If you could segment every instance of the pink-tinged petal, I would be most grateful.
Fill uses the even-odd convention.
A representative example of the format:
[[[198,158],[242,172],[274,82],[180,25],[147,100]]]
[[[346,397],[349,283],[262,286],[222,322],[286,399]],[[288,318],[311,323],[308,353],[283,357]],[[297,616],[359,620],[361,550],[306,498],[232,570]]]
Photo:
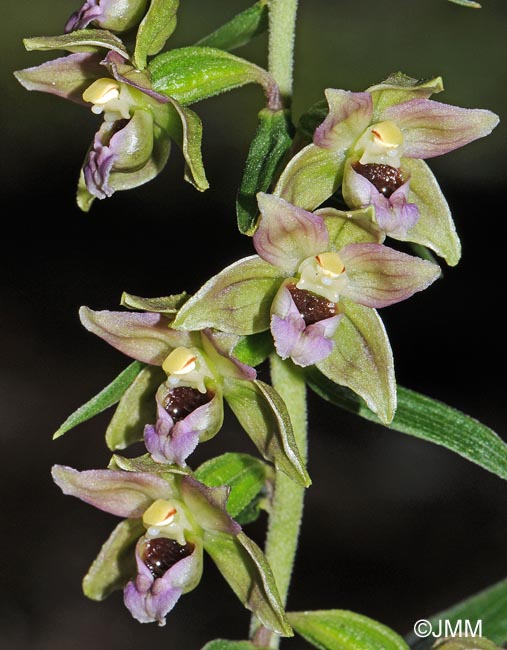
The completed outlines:
[[[273,304],[273,313],[271,321],[271,330],[278,355],[283,359],[290,358],[298,365],[305,367],[316,363],[326,358],[331,352],[333,348],[333,342],[331,338],[338,327],[341,316],[338,315],[307,326],[302,315],[298,310],[290,293],[286,287],[282,287]]]
[[[329,108],[329,114],[315,132],[313,141],[316,146],[328,149],[348,149],[369,125],[373,114],[372,95],[366,91],[358,93],[335,89],[327,89],[325,93]]]
[[[103,56],[95,53],[76,53],[49,61],[38,66],[16,71],[14,75],[24,88],[30,91],[38,91],[53,94],[80,104],[87,105],[82,98],[83,91],[98,78],[104,76],[104,69],[100,64]]]
[[[304,259],[327,249],[328,235],[324,220],[320,217],[295,206],[280,198],[260,192],[257,196],[261,217],[259,226],[253,238],[254,247],[261,258],[289,274],[294,273]]]
[[[499,121],[498,116],[489,110],[477,109],[468,109],[444,104],[427,99],[414,99],[406,102],[388,107],[382,114],[382,120],[390,120],[396,123],[404,135],[404,157],[424,159],[441,155],[461,147],[479,138],[485,137],[495,128]]]
[[[154,365],[161,365],[173,348],[180,346],[192,346],[190,334],[173,330],[169,328],[170,321],[162,315],[155,313],[138,313],[103,311],[94,311],[86,307],[81,307],[79,313],[81,321],[85,328],[103,339],[111,345],[125,354],[140,361]]]
[[[354,302],[369,307],[378,308],[387,306],[403,300],[426,288],[440,276],[440,270],[438,266],[432,263],[397,251],[382,245],[373,243],[351,244],[340,250],[339,254],[345,266],[349,281],[341,293]]]
[[[52,469],[52,478],[64,494],[73,496],[104,511],[118,516],[130,518],[140,517],[153,501],[160,498],[169,498],[173,495],[171,487],[165,480],[151,474],[104,470],[79,471],[69,467],[55,465]]]
[[[181,492],[183,500],[190,510],[200,526],[205,530],[211,532],[219,532],[237,536],[241,530],[241,526],[234,521],[226,511],[226,506],[229,493],[229,488],[221,487],[208,487],[189,476],[184,476],[181,483]]]
[[[159,578],[155,578],[144,563],[141,557],[145,541],[142,537],[136,548],[136,560],[138,573],[136,579],[128,583],[124,590],[124,602],[134,618],[142,623],[158,622],[159,626],[164,626],[166,622],[165,618],[179,600],[180,596],[196,587],[200,580],[202,573],[202,547],[201,543],[196,543],[191,553],[177,562],[171,567]]]
[[[201,332],[204,350],[207,354],[220,375],[245,380],[255,380],[257,375],[256,369],[244,363],[233,356],[233,351],[238,342],[238,336],[229,334],[207,328]]]
[[[344,200],[350,208],[357,209],[361,209],[373,204],[375,197],[380,194],[373,184],[366,178],[355,171],[350,161],[346,165],[343,182],[342,189]],[[386,207],[388,206],[388,202],[383,195],[380,195]]]
[[[420,216],[420,212],[418,206],[413,203],[408,203],[408,197],[410,181],[407,181],[391,195],[389,199],[390,209],[390,220],[386,222],[384,227],[380,221],[378,215],[376,216],[378,224],[382,230],[394,238],[399,238],[406,239],[408,232],[418,223]]]
[[[79,10],[71,15],[65,26],[65,34],[76,30],[84,29],[93,21],[101,17],[103,13],[99,0],[86,0],[85,2]]]

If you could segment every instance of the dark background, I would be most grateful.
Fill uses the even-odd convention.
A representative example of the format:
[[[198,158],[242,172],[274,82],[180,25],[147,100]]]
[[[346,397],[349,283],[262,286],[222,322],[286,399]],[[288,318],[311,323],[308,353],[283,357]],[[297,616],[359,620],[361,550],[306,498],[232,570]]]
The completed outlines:
[[[233,205],[242,165],[262,101],[261,91],[248,87],[197,106],[205,126],[204,157],[212,188],[202,196],[182,181],[182,158],[176,150],[163,174],[144,187],[96,204],[87,216],[74,206],[74,188],[79,166],[96,127],[96,118],[80,107],[40,94],[29,95],[12,80],[12,70],[41,62],[52,55],[24,53],[21,37],[60,33],[67,16],[78,7],[78,0],[9,0],[3,5],[1,82],[3,229],[1,366],[3,451],[0,478],[3,508],[1,535],[0,647],[39,650],[130,649],[141,647],[197,650],[210,638],[244,638],[249,620],[210,561],[199,589],[181,599],[164,630],[134,623],[116,594],[100,605],[85,599],[79,582],[116,520],[60,493],[50,480],[49,469],[55,461],[82,469],[105,466],[109,457],[102,438],[108,415],[98,417],[53,444],[50,435],[74,408],[97,392],[127,364],[126,358],[84,331],[77,318],[77,307],[116,308],[122,290],[143,295],[161,295],[194,289],[226,264],[252,251],[250,241],[236,234]],[[291,609],[344,608],[367,614],[406,634],[416,621],[506,576],[507,488],[502,481],[445,450],[362,421],[310,397],[310,472],[315,483],[308,492],[306,514],[289,605]],[[503,125],[490,137],[432,162],[453,210],[464,247],[463,262],[429,290],[382,312],[391,338],[400,383],[450,403],[485,422],[507,439],[505,396],[505,148],[507,128]],[[505,30],[507,14],[506,0],[485,0],[482,11],[467,10],[441,0],[343,0],[336,2],[302,0],[298,27],[295,116],[330,86],[361,90],[398,69],[418,78],[442,74],[448,90],[436,99],[464,106],[490,108],[505,118],[507,111]],[[184,0],[173,46],[189,44],[246,6],[248,2]],[[254,450],[231,416],[223,432],[196,452],[195,463],[227,450]],[[265,38],[238,53],[264,64]],[[264,520],[248,532],[262,542]],[[285,646],[298,650],[305,645],[300,639]]]

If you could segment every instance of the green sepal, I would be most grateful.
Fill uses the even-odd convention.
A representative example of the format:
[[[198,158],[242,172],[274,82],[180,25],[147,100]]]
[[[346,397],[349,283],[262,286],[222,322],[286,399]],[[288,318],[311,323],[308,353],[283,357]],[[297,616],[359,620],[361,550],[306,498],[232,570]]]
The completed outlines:
[[[92,52],[106,49],[114,51],[121,55],[123,58],[128,59],[129,55],[122,40],[107,30],[95,29],[86,29],[74,31],[65,35],[46,37],[48,36],[28,38],[22,40],[27,51],[42,51],[63,50],[73,52]]]
[[[338,305],[343,315],[334,337],[334,346],[330,355],[324,360],[316,364],[317,368],[327,377],[337,384],[348,387],[364,399],[371,410],[376,413],[382,423],[388,424],[392,421],[396,408],[396,385],[392,352],[384,326],[375,309],[367,307],[342,299]]]
[[[256,256],[250,256],[234,263],[209,280],[181,308],[172,324],[172,328],[192,331],[196,331],[211,327],[230,334],[249,335],[269,329],[271,305],[284,277],[280,270]]]
[[[325,149],[309,144],[291,159],[284,170],[274,190],[274,194],[294,205],[309,211],[312,211],[332,196],[342,183],[346,154],[344,150]]]
[[[227,512],[234,518],[247,508],[263,489],[265,485],[268,472],[268,466],[260,460],[247,454],[233,453],[226,453],[202,464],[194,473],[195,478],[209,487],[228,486],[230,490],[227,506]]]
[[[123,291],[121,298],[121,306],[125,307],[131,310],[150,312],[168,315],[175,314],[187,300],[189,296],[186,292],[165,297],[153,298],[143,298]]]
[[[174,483],[175,476],[182,475],[191,475],[192,473],[189,468],[173,464],[159,463],[153,460],[149,453],[133,458],[128,458],[114,454],[109,462],[108,469],[119,470],[131,472],[137,472],[150,473],[162,476],[170,483]]]
[[[450,266],[454,266],[459,262],[461,255],[461,246],[448,204],[442,192],[436,179],[427,164],[423,160],[403,158],[402,163],[402,170],[410,175],[410,188],[407,202],[416,204],[421,215],[415,226],[408,231],[405,240],[426,246],[445,259]]]
[[[240,361],[253,367],[258,366],[266,360],[274,350],[274,345],[273,338],[270,331],[267,331],[247,336],[242,336],[237,343],[233,350],[233,355]]]
[[[273,181],[283,159],[292,144],[293,129],[288,111],[284,110],[273,111],[269,109],[263,109],[259,114],[259,120],[257,130],[250,146],[241,183],[236,202],[236,207],[238,227],[241,233],[252,235],[255,229],[259,213],[256,196],[258,192],[267,192]]]
[[[388,427],[393,430],[411,435],[444,447],[504,479],[507,479],[507,444],[491,429],[478,421],[441,402],[398,385],[397,392],[397,408],[395,416]],[[307,368],[304,373],[308,384],[318,395],[333,404],[373,422],[381,423],[379,419],[354,392],[332,382],[314,368]],[[505,595],[507,608],[507,581]]]
[[[269,98],[277,90],[273,80],[265,70],[246,60],[219,49],[207,47],[190,46],[169,51],[158,56],[150,62],[149,66],[154,90],[172,97],[185,105],[191,104],[250,83],[257,83],[262,84]]]
[[[134,63],[137,68],[142,70],[146,67],[147,57],[158,54],[174,31],[177,23],[177,13],[179,5],[179,0],[151,0],[149,9],[140,24],[137,32],[134,56]]]
[[[254,613],[262,625],[282,636],[292,636],[293,632],[287,620],[271,569],[264,555],[257,545],[242,532],[235,536],[228,535],[221,533],[211,533],[204,531],[204,547],[231,588],[245,607]]]
[[[491,641],[483,637],[472,636],[474,637],[460,637],[441,639],[437,640],[433,647],[439,650],[502,650],[501,648]]]
[[[316,648],[324,650],[408,650],[407,644],[398,634],[386,626],[365,616],[343,610],[323,610],[321,611],[293,612],[287,614],[289,620],[295,631]]]
[[[84,578],[82,584],[84,594],[89,598],[96,601],[102,601],[114,591],[123,588],[127,582],[136,575],[135,546],[138,539],[144,534],[145,530],[141,519],[127,519],[118,524],[102,547],[99,553]]]
[[[124,393],[114,414],[107,428],[105,436],[107,446],[112,451],[121,450],[143,439],[144,428],[146,424],[156,422],[156,406],[155,395],[157,388],[166,380],[166,375],[159,366],[145,366]]]
[[[118,402],[145,366],[143,363],[136,361],[132,363],[99,393],[69,416],[56,432],[53,436],[53,441],[78,425],[90,419]]]
[[[201,650],[269,650],[266,648],[261,648],[248,641],[232,641],[219,639],[208,642]]]
[[[342,211],[329,207],[318,210],[314,213],[323,218],[329,235],[329,250],[337,252],[347,245],[358,243],[382,243],[385,237],[374,222],[375,209],[372,205],[366,208],[352,211]]]
[[[431,95],[444,91],[443,81],[441,77],[419,80],[411,77],[401,72],[396,72],[380,83],[368,88],[366,92],[370,92],[372,96],[373,106],[373,121],[378,120],[383,110],[390,106],[408,101],[414,99],[421,98],[428,99]]]
[[[211,47],[229,51],[240,47],[246,44],[259,35],[268,30],[268,6],[269,0],[260,0],[250,7],[238,14],[236,16],[213,32],[199,40],[196,45],[204,47]]]
[[[282,399],[272,387],[259,380],[253,381],[246,381],[226,379],[224,385],[224,397],[240,423],[252,440],[263,457],[274,464],[276,468],[282,471],[299,484],[308,487],[311,483],[310,479],[295,440],[291,422],[286,406]]]

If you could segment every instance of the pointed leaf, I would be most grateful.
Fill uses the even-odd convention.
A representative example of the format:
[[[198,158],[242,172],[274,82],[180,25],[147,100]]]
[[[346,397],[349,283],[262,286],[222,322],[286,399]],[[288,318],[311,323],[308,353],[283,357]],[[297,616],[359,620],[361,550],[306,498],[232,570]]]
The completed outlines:
[[[284,110],[274,111],[264,108],[259,114],[259,122],[256,133],[250,147],[236,203],[238,226],[241,233],[251,235],[254,231],[257,221],[259,210],[256,197],[258,192],[267,192],[284,157],[292,143],[292,127],[288,113]]]
[[[167,40],[171,35],[176,27],[177,19],[177,13],[179,5],[179,0],[151,0],[149,9],[139,26],[137,34],[134,56],[134,62],[137,68],[143,70],[146,66],[147,56],[151,56],[157,54],[164,46]]]
[[[117,403],[134,381],[144,367],[143,363],[136,361],[131,364],[114,380],[99,393],[69,416],[55,433],[52,439],[57,439],[68,431],[98,414]]]
[[[482,634],[495,643],[503,646],[507,641],[507,580],[503,580],[475,594],[444,611],[429,617],[429,622],[438,630],[439,621],[448,621],[453,626],[460,621],[469,621],[473,630],[478,621],[482,621]],[[429,650],[432,646],[434,637],[420,638],[412,632],[405,637],[412,650]]]
[[[292,636],[292,630],[287,621],[272,572],[263,553],[254,542],[243,533],[233,536],[217,533],[210,533],[206,532],[204,536],[204,548],[210,555],[225,579],[244,606],[255,614],[255,615],[264,626],[283,636]]]
[[[476,420],[441,402],[411,390],[398,386],[397,393],[398,404],[395,416],[389,426],[393,430],[417,437],[442,446],[454,452],[502,478],[507,480],[507,445],[494,431]],[[305,373],[308,384],[317,394],[334,404],[374,422],[380,423],[379,419],[364,403],[360,398],[351,391],[332,382],[314,369],[307,369]]]
[[[458,263],[461,256],[461,247],[449,207],[436,179],[425,162],[421,160],[404,158],[402,164],[403,170],[410,174],[410,187],[408,202],[417,204],[420,214],[419,222],[408,231],[406,240],[426,246],[445,259],[450,266],[454,266]]]
[[[393,418],[396,408],[396,387],[392,353],[385,329],[380,318],[374,309],[362,306],[343,299],[339,304],[344,313],[334,337],[335,346],[329,357],[317,364],[317,368],[327,377],[336,383],[350,388],[364,399],[371,410],[375,412],[383,423],[388,424]]]
[[[234,518],[239,514],[254,500],[264,487],[268,469],[265,463],[254,457],[247,454],[227,453],[203,463],[194,473],[195,478],[209,487],[228,486],[230,490],[227,506],[227,512]]]
[[[144,534],[145,530],[141,519],[130,519],[122,522],[116,527],[102,547],[99,553],[84,578],[82,585],[84,594],[89,598],[96,601],[102,601],[112,592],[123,587],[126,583],[136,575],[135,546],[138,539]]]
[[[188,298],[188,294],[185,292],[165,297],[155,298],[144,298],[123,292],[120,305],[132,310],[152,312],[171,315],[176,313]]]
[[[266,71],[252,63],[221,50],[215,48],[191,46],[172,50],[158,56],[150,62],[149,66],[154,90],[172,97],[183,104],[187,105],[242,86],[251,83],[258,83],[263,86],[268,98],[276,99],[278,91],[276,85],[270,75]]]
[[[325,149],[310,144],[293,157],[284,170],[274,190],[274,194],[284,199],[290,203],[311,212],[332,196],[341,184],[343,176],[345,157],[345,151],[341,150]]]
[[[105,437],[108,448],[113,451],[123,449],[143,439],[144,428],[146,424],[156,422],[156,407],[155,394],[157,389],[166,378],[166,374],[159,367],[149,366],[142,369],[138,375],[123,395],[110,423],[107,428]]]
[[[248,434],[264,458],[274,463],[276,467],[298,483],[307,487],[311,483],[299,450],[296,444],[289,415],[285,404],[276,391],[270,386],[261,381],[243,381],[226,379],[224,390],[225,398],[242,426]]]
[[[119,38],[107,30],[95,29],[86,29],[72,32],[61,36],[41,37],[27,38],[22,41],[27,51],[40,51],[63,50],[74,52],[93,52],[99,50],[106,49],[116,52],[124,58],[128,60],[129,56],[124,44]]]
[[[268,4],[269,0],[260,0],[253,5],[237,15],[212,33],[198,41],[196,44],[203,47],[211,47],[229,51],[241,47],[257,36],[268,30]]]
[[[289,613],[288,617],[296,632],[304,638],[312,645],[320,650],[408,650],[408,646],[398,634],[386,626],[362,615],[343,610],[329,610],[325,611],[296,612]]]
[[[240,361],[253,367],[257,366],[264,362],[274,350],[274,345],[273,338],[270,331],[266,331],[248,336],[244,336],[239,339],[233,351],[233,355]]]
[[[284,277],[280,270],[256,256],[252,256],[239,260],[212,278],[193,296],[181,308],[172,324],[174,328],[195,331],[210,327],[232,334],[248,335],[269,329],[270,307]]]

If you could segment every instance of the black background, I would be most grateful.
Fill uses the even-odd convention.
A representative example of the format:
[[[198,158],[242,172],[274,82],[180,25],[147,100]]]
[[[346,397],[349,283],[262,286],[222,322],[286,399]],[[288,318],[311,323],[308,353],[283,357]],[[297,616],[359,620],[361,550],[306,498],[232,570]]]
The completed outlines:
[[[52,97],[26,93],[12,80],[11,70],[43,61],[50,55],[23,53],[21,36],[58,32],[77,2],[19,0],[3,7],[2,116],[3,269],[2,274],[2,466],[0,476],[3,508],[1,534],[0,646],[56,650],[158,648],[198,649],[213,637],[244,638],[249,620],[210,561],[200,586],[180,601],[163,630],[133,622],[116,594],[100,605],[83,598],[79,582],[116,519],[60,494],[49,478],[50,465],[57,462],[84,469],[105,466],[109,457],[102,438],[108,415],[100,416],[52,444],[50,435],[73,409],[99,390],[127,365],[126,358],[80,328],[77,307],[116,308],[122,289],[145,296],[196,290],[206,278],[241,256],[251,253],[251,242],[235,232],[234,197],[262,96],[256,88],[243,89],[196,107],[205,125],[204,157],[212,188],[202,196],[182,181],[182,156],[175,150],[165,171],[152,184],[96,204],[87,216],[74,207],[75,177],[97,122],[87,111]],[[314,483],[310,490],[289,607],[293,609],[345,608],[369,615],[406,634],[415,621],[506,576],[507,488],[499,479],[444,450],[347,415],[310,396],[310,470]],[[456,269],[444,269],[444,279],[408,301],[382,311],[391,339],[400,383],[449,403],[484,421],[506,439],[505,382],[505,126],[500,126],[491,137],[431,163],[450,202],[463,243],[463,260]],[[506,116],[505,28],[507,12],[504,0],[487,0],[479,13],[438,0],[408,3],[401,0],[323,2],[302,1],[297,44],[295,114],[317,99],[326,86],[361,90],[399,68],[416,77],[443,74],[448,90],[437,99],[464,106],[489,108]],[[249,3],[182,1],[180,28],[173,39],[175,47],[190,43]],[[254,450],[231,416],[222,433],[197,451],[195,463],[227,450]],[[263,64],[265,40],[238,52]],[[261,543],[264,519],[248,531]],[[301,639],[285,647],[304,648]]]

